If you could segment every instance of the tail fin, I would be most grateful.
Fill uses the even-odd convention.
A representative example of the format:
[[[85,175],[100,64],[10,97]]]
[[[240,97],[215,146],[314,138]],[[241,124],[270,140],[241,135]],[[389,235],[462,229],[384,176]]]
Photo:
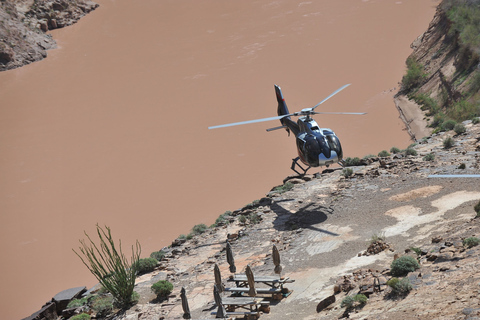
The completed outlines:
[[[277,114],[280,116],[290,114],[281,90],[281,89],[278,85],[274,85],[275,88],[278,105]],[[290,129],[296,135],[298,134],[299,130],[298,126],[295,122],[291,120],[290,116],[288,116],[281,119],[280,120],[282,126],[287,126],[286,130],[290,135]]]
[[[278,105],[277,113],[280,117],[282,115],[289,114],[289,111],[285,102],[281,89],[278,85],[274,85],[275,88]]]

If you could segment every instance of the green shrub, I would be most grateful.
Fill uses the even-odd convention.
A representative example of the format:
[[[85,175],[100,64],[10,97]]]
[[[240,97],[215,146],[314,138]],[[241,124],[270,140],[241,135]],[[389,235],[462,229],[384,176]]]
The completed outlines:
[[[443,140],[443,145],[444,149],[448,149],[453,147],[454,145],[454,141],[452,137],[447,137],[447,138]]]
[[[357,157],[352,158],[350,157],[346,157],[348,158],[344,159],[345,165],[346,167],[353,166],[357,166],[361,165],[361,160]]]
[[[472,124],[476,124],[480,122],[480,118],[478,117],[474,117],[472,120]]]
[[[92,309],[98,314],[96,315],[105,316],[112,312],[113,308],[113,300],[114,300],[112,296],[108,295],[109,296],[100,296],[95,299],[92,304]],[[128,300],[131,301],[131,295],[130,295]]]
[[[416,247],[411,247],[410,249],[418,255],[416,256],[421,256],[422,254],[422,250],[420,248]]]
[[[480,239],[476,237],[470,237],[463,240],[463,245],[469,248],[476,246],[480,244]]]
[[[68,319],[73,320],[90,320],[91,318],[91,316],[90,315],[86,313],[81,313],[83,314],[79,314],[74,316]]]
[[[358,294],[354,296],[348,296],[343,299],[341,303],[341,308],[345,307],[346,309],[350,309],[354,307],[356,305],[354,304],[363,305],[366,303],[367,303],[368,299],[364,294]]]
[[[426,155],[423,158],[424,161],[433,161],[435,159],[435,155],[434,153],[430,153]]]
[[[458,169],[462,170],[466,169],[466,164],[465,163],[461,163],[458,168]]]
[[[151,285],[151,289],[157,296],[157,298],[165,298],[169,296],[173,289],[173,284],[166,280],[161,280]]]
[[[151,258],[146,258],[140,259],[138,260],[136,268],[137,266],[138,274],[140,275],[151,272],[154,270],[158,263],[158,260],[150,257]]]
[[[354,300],[360,304],[361,305],[366,304],[366,303],[368,300],[367,296],[366,296],[363,294],[358,294],[354,296]]]
[[[401,152],[401,149],[400,149],[396,147],[392,147],[390,150],[390,153],[395,154],[397,154]]]
[[[367,154],[369,155],[366,155],[362,158],[365,160],[372,158],[375,158],[376,156],[372,154]]]
[[[414,149],[410,147],[408,147],[405,151],[405,155],[417,156],[417,151]]]
[[[212,226],[215,227],[227,224],[229,223],[228,217],[230,216],[232,212],[230,211],[226,211],[226,212],[222,214],[217,218],[215,222]]]
[[[466,127],[461,123],[457,123],[454,127],[454,129],[453,129],[456,134],[462,134],[466,132]]]
[[[390,156],[390,153],[388,151],[384,150],[383,150],[378,153],[378,157],[386,157]]]
[[[349,168],[344,168],[341,173],[342,176],[346,178],[351,177],[353,174],[353,169]]]
[[[414,258],[410,256],[402,256],[395,260],[391,263],[391,269],[390,271],[391,275],[395,277],[400,276],[404,276],[411,272],[415,271],[416,269],[420,268],[418,261]]]
[[[434,115],[432,123],[430,125],[431,127],[436,128],[438,127],[441,130],[442,125],[445,120],[445,114],[441,112],[438,113]]]
[[[131,298],[132,305],[133,304],[137,304],[140,298],[140,294],[138,292],[134,291],[133,292]]]
[[[392,278],[387,281],[387,285],[393,289],[397,284],[397,283],[401,280],[396,277],[394,277]]]
[[[250,223],[255,224],[259,223],[261,221],[261,217],[255,212],[251,212],[253,213],[250,213],[248,218],[250,222]]]
[[[406,61],[407,69],[407,73],[403,76],[402,81],[402,88],[409,91],[419,86],[423,82],[427,75],[424,71],[424,67],[420,63],[416,61],[412,58],[408,58]]]
[[[271,191],[276,192],[280,194],[289,191],[293,189],[294,185],[292,182],[288,181],[287,182],[280,186],[275,187],[275,188]]]
[[[160,251],[153,252],[150,254],[150,258],[153,258],[157,260],[157,261],[161,261],[165,256],[165,252],[162,250],[158,250]],[[186,236],[184,235],[182,235],[178,237],[181,238],[183,236],[185,240]]]
[[[342,309],[344,307],[348,309],[352,308],[355,301],[355,299],[351,296],[347,296],[342,300],[341,305]]]
[[[239,222],[244,224],[245,222],[246,224],[247,219],[248,218],[244,215],[240,215],[238,219]]]
[[[67,306],[67,308],[77,308],[86,305],[88,302],[88,297],[84,297],[79,299],[74,299],[69,302]]]
[[[395,283],[395,284],[392,288],[394,293],[400,295],[405,295],[409,293],[412,289],[412,286],[410,282],[409,278],[404,278]]]
[[[443,131],[446,131],[453,130],[457,122],[454,120],[449,119],[449,120],[444,121],[441,126]]]
[[[195,235],[199,235],[205,232],[208,228],[205,224],[197,224],[199,225],[195,225],[192,229],[192,233]]]
[[[437,102],[428,95],[423,93],[418,94],[412,96],[412,97],[415,102],[420,105],[422,110],[428,110],[427,116],[431,116],[436,114],[439,110],[439,108]]]

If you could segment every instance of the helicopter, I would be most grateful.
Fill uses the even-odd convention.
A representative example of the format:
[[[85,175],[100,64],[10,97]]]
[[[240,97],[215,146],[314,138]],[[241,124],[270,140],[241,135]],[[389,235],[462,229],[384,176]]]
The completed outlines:
[[[281,126],[267,129],[267,132],[280,129],[285,129],[288,133],[292,132],[295,135],[298,155],[298,157],[292,159],[291,169],[299,175],[305,175],[310,168],[324,166],[328,167],[332,164],[337,163],[344,167],[343,153],[339,138],[336,135],[331,129],[325,128],[320,128],[317,123],[311,116],[317,114],[341,114],[362,115],[367,113],[341,112],[315,112],[316,108],[341,91],[351,84],[346,84],[335,91],[323,100],[312,107],[303,109],[298,112],[290,113],[288,109],[281,89],[278,85],[274,85],[278,105],[277,114],[279,116],[212,126],[207,129],[213,129],[233,126],[275,120],[280,120]],[[299,117],[296,123],[291,118],[292,116]],[[305,169],[298,161],[300,160],[306,167]],[[297,171],[297,166],[302,172]]]

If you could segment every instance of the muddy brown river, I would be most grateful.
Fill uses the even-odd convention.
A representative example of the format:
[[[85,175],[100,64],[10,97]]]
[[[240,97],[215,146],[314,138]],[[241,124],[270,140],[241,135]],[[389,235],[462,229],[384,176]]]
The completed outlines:
[[[115,239],[121,238],[125,250],[137,239],[142,243],[142,258],[167,245],[178,235],[188,233],[196,223],[212,224],[225,210],[233,210],[261,197],[290,174],[291,159],[296,156],[294,139],[282,130],[267,133],[265,129],[279,125],[279,121],[212,130],[207,126],[266,117],[276,116],[275,83],[281,86],[291,112],[313,106],[342,85],[352,83],[349,87],[319,107],[317,111],[369,112],[366,116],[326,115],[315,117],[320,126],[333,129],[341,140],[345,156],[360,157],[396,146],[404,149],[410,142],[392,99],[398,89],[412,41],[426,30],[434,14],[438,0],[344,0],[288,1],[98,0],[100,7],[73,26],[52,32],[59,49],[49,51],[47,59],[18,69],[0,73],[0,205],[2,209],[0,229],[0,248],[3,260],[0,278],[2,319],[16,319],[29,316],[59,291],[76,286],[91,286],[97,282],[73,252],[86,232],[94,236],[96,224],[111,226]]]

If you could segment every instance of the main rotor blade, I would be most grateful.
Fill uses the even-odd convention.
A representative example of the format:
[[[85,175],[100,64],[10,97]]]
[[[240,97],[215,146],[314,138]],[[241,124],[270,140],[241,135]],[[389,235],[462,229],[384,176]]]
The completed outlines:
[[[295,114],[286,114],[288,115],[283,115],[274,117],[258,119],[240,122],[233,123],[220,125],[208,127],[208,129],[213,129],[227,127],[240,125],[247,124],[262,122],[276,120],[282,119],[282,118],[294,115]]]
[[[356,115],[362,115],[367,114],[366,112],[362,112],[358,113],[354,112],[313,112],[313,114],[339,114]]]
[[[326,98],[317,104],[313,107],[311,109],[312,111],[317,107],[335,95],[350,85],[351,84],[347,84],[341,87],[331,94]]]
[[[436,174],[434,175],[429,175],[428,178],[480,178],[480,174]]]

